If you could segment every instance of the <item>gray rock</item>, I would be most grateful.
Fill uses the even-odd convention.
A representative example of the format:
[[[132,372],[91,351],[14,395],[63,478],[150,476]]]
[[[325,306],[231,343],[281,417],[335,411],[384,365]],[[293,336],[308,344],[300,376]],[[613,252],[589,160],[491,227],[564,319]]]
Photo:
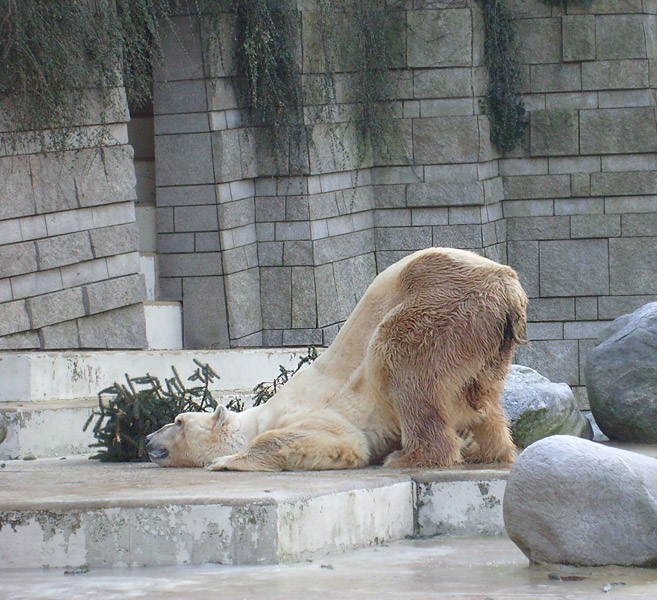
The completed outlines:
[[[584,566],[618,565],[648,567],[657,567],[657,503],[657,460],[635,453],[617,449],[569,436],[553,436],[530,445],[518,458],[509,475],[503,505],[504,522],[508,535],[532,562]]]
[[[8,425],[7,421],[5,417],[1,412],[0,414],[0,444],[6,439],[8,432]]]
[[[589,354],[586,369],[587,390],[593,416],[604,434],[613,439],[638,442],[657,443],[657,302],[647,304],[630,314],[619,317],[604,330],[596,345]]]
[[[576,400],[569,386],[564,383],[554,383],[530,368],[513,364],[502,394],[502,403],[510,423],[514,442],[520,447],[525,447],[542,438],[557,434],[570,435],[592,439],[592,431],[589,422],[579,411]]]

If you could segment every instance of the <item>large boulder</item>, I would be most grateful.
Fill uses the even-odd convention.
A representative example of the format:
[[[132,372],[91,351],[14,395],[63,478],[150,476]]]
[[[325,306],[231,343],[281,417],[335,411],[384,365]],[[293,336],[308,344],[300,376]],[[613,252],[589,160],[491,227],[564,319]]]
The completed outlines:
[[[586,371],[587,390],[592,413],[602,432],[610,438],[627,441],[657,443],[657,301],[645,305],[633,313],[619,317],[608,326],[588,356]]]
[[[520,454],[509,474],[503,505],[504,521],[508,535],[532,562],[588,566],[615,565],[657,567],[657,460],[635,453],[617,449],[569,436],[554,436],[536,442]]]
[[[525,447],[547,436],[557,434],[565,434],[592,439],[592,431],[590,423],[579,411],[576,400],[570,387],[564,383],[554,383],[530,368],[513,364],[502,393],[502,403],[511,425],[512,436],[517,446]]]

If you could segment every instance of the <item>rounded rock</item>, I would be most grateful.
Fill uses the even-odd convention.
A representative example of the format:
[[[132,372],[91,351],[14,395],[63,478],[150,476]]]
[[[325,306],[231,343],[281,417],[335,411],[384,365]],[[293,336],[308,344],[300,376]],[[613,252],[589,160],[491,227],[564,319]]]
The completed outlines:
[[[503,390],[501,401],[510,424],[513,438],[517,446],[526,447],[538,440],[550,435],[565,434],[591,439],[593,434],[589,421],[581,414],[571,389],[566,383],[554,383],[531,368],[513,364]]]
[[[592,413],[602,432],[610,438],[624,441],[657,443],[657,301],[645,305],[633,313],[619,317],[608,326],[588,356],[586,371],[587,390]]]
[[[536,442],[520,454],[509,475],[503,503],[504,522],[509,537],[532,562],[542,564],[562,564],[578,566],[602,566],[609,565],[657,567],[657,557],[657,460],[637,453],[620,450],[570,436],[553,436]]]

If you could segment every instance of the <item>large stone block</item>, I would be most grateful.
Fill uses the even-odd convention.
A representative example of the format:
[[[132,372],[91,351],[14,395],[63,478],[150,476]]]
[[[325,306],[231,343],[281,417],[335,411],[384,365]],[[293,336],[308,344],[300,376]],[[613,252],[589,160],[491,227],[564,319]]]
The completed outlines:
[[[649,86],[649,66],[647,60],[617,60],[607,61],[598,60],[582,64],[582,90],[589,90],[625,89],[644,88]]]
[[[375,234],[377,250],[416,250],[428,247],[432,245],[432,227],[424,226],[422,227],[395,227],[377,228]]]
[[[653,213],[654,214],[625,214],[621,215],[622,229],[624,237],[638,237],[645,236],[647,237],[654,236],[657,231],[657,214]]]
[[[541,296],[545,297],[564,296],[582,296],[605,295],[609,293],[609,255],[607,240],[565,240],[540,242],[540,274]]]
[[[408,35],[407,44],[407,63],[409,67],[427,67],[470,66],[472,62],[472,17],[469,9],[455,9],[451,10],[416,10],[407,12]]]
[[[527,294],[531,298],[535,298],[539,296],[539,250],[537,241],[508,241],[507,248],[508,264],[514,268],[518,274],[521,283]]]
[[[13,299],[25,298],[48,293],[62,289],[63,285],[63,280],[62,275],[59,269],[50,270],[30,273],[11,278],[11,287],[13,294]]]
[[[566,239],[570,237],[570,227],[569,218],[564,216],[544,217],[520,217],[507,219],[507,236],[508,240],[537,240]]]
[[[317,326],[317,305],[315,287],[314,269],[311,267],[296,267],[292,269],[292,306],[291,311],[292,327],[304,329],[313,328]]]
[[[464,182],[432,181],[427,183],[409,184],[407,188],[407,207],[435,207],[461,205],[475,205],[484,204],[484,192],[482,183],[477,181]]]
[[[313,265],[313,242],[304,240],[298,241],[293,240],[284,242],[283,258],[285,266],[294,266]]]
[[[262,317],[259,269],[253,268],[224,276],[229,322],[229,331],[231,340],[243,337],[262,330]]]
[[[0,303],[0,337],[17,332],[25,331],[30,329],[30,319],[27,310],[25,301],[19,301]]]
[[[93,259],[94,257],[91,247],[89,233],[85,232],[81,232],[48,238],[41,239],[37,241],[37,247],[39,259],[39,268],[44,270]]]
[[[228,322],[223,279],[219,277],[184,277],[183,282],[184,300],[183,315],[184,348],[229,348]]]
[[[531,154],[543,156],[568,155],[578,154],[579,148],[578,112],[566,110],[540,110],[531,112],[530,128],[531,126],[530,140]]]
[[[606,238],[617,237],[621,235],[621,228],[620,215],[573,215],[571,218],[571,238]]]
[[[278,268],[260,268],[260,287],[262,311],[262,319],[263,327],[267,329],[283,329],[291,327],[292,289],[291,268],[286,267]]]
[[[618,238],[609,240],[609,261],[611,294],[655,294],[655,283],[657,279],[657,263],[655,259],[657,248],[657,236],[648,238],[632,238],[626,239]]]
[[[33,297],[27,300],[27,305],[31,318],[33,329],[38,329],[45,326],[74,319],[85,315],[85,307],[81,288],[72,288],[40,296]]]
[[[30,164],[30,158],[26,156],[16,156],[14,157],[0,157],[0,187],[3,191],[3,200],[0,204],[0,219],[6,219],[35,214],[36,208]]]
[[[177,185],[193,185],[214,183],[213,156],[209,134],[201,133],[197,134],[189,134],[157,136],[155,143],[155,151],[158,167],[156,171],[156,182],[158,186]]]
[[[197,19],[193,16],[176,16],[162,22],[159,31],[161,38],[162,57],[154,63],[154,75],[157,81],[167,81],[197,79],[203,78],[203,56]]]
[[[362,230],[335,237],[322,238],[314,241],[315,263],[319,265],[330,263],[362,254],[368,252],[373,252],[375,248],[374,243],[375,239],[373,230]],[[384,229],[380,229],[376,231],[384,231]]]
[[[84,298],[87,309],[87,314],[93,314],[110,310],[142,302],[146,299],[145,283],[143,274],[133,274],[125,277],[103,281],[87,285],[83,289]]]
[[[604,109],[589,111],[580,111],[580,151],[584,154],[608,154],[638,152],[657,152],[657,126],[653,109],[648,107],[634,108]]]
[[[206,92],[206,80],[202,79],[191,80],[159,82],[155,83],[153,91],[154,97],[154,106],[157,114],[169,114],[206,112],[208,109],[208,104]]]
[[[205,205],[201,206],[192,206],[178,207],[174,208],[174,227],[176,232],[216,231],[218,227],[217,207],[210,205]],[[253,202],[251,199],[250,204],[250,220],[238,223],[241,225],[252,222],[254,217]],[[238,225],[223,225],[227,228],[233,227]],[[220,210],[226,205],[221,204]]]
[[[596,32],[596,17],[592,15],[562,15],[562,53],[564,62],[594,60],[596,56],[595,36]]]
[[[575,299],[571,298],[535,298],[529,303],[527,311],[527,317],[529,322],[554,321],[560,322],[562,321],[573,320],[575,317]]]
[[[222,261],[220,252],[208,252],[206,253],[180,254],[163,254],[159,256],[160,277],[173,277],[222,275]]]
[[[42,328],[39,332],[43,349],[71,349],[79,347],[79,337],[77,325],[77,321],[74,320],[56,324]]]
[[[641,15],[597,15],[595,27],[596,49],[596,59],[601,60],[627,59],[638,58],[646,58],[646,47],[643,24]]]
[[[598,299],[599,311],[599,318],[605,320],[614,319],[637,309],[647,303],[657,301],[657,294],[651,295],[634,295],[608,296],[602,297]]]
[[[432,164],[470,162],[477,162],[479,158],[479,131],[478,120],[476,116],[464,116],[460,117],[443,117],[416,119],[414,123],[414,157],[416,162],[420,164]]]
[[[120,225],[93,229],[89,232],[91,245],[95,258],[116,255],[139,250],[139,232],[136,223],[129,223]]]
[[[627,172],[605,173],[593,173],[591,176],[591,194],[595,196],[649,195],[657,194],[657,178],[654,171],[625,171]]]
[[[504,177],[503,182],[506,199],[551,198],[549,199],[570,197],[570,177],[567,175],[530,175],[528,176]]]
[[[538,64],[531,66],[531,93],[560,92],[573,92],[581,90],[581,70],[579,65],[569,64],[558,63]]]
[[[342,311],[350,314],[376,275],[376,267],[374,253],[367,253],[353,258],[342,261],[338,261],[333,265],[333,269],[337,293],[337,300],[342,306]]]
[[[436,226],[432,227],[432,245],[438,247],[451,247],[467,249],[481,249],[483,246],[482,229],[480,224],[465,224],[462,225]]]
[[[333,264],[326,264],[315,268],[315,282],[317,298],[317,318],[319,327],[324,327],[345,321],[351,312],[340,302],[336,301],[339,297],[333,270]]]
[[[417,70],[413,71],[413,83],[414,97],[418,99],[455,98],[466,98],[470,96],[472,92],[472,73],[470,69],[456,68],[443,69]]]
[[[37,332],[31,331],[26,331],[9,335],[0,336],[0,350],[21,350],[36,349],[40,348],[40,340]]]
[[[522,19],[517,22],[519,49],[519,59],[524,64],[549,63],[557,63],[561,61],[561,26],[560,19],[554,18],[541,18],[537,19]]]
[[[131,306],[117,309],[82,318],[77,320],[81,348],[100,349],[144,349],[147,345],[144,309],[142,304],[138,304]]]
[[[0,246],[0,274],[4,277],[19,275],[36,271],[38,267],[37,258],[37,250],[34,242],[26,242],[18,244],[9,244]]]
[[[37,212],[42,213],[73,209],[78,207],[78,202],[73,171],[73,153],[60,153],[39,154],[30,156],[30,165],[33,179],[32,184],[36,204]],[[88,156],[90,162],[88,166],[90,175],[97,169],[102,169],[102,163],[99,152]]]
[[[543,340],[541,341],[534,341],[531,345],[519,347],[516,353],[516,362],[529,367],[539,372],[552,381],[557,382],[565,382],[572,386],[579,384],[578,351],[578,340]]]

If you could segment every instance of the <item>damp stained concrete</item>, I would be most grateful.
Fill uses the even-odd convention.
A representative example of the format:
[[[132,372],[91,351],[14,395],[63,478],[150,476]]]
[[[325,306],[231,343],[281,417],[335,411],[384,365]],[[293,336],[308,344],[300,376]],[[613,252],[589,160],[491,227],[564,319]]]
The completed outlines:
[[[152,600],[180,599],[285,600],[370,598],[385,599],[497,600],[588,599],[656,599],[657,595],[657,570],[613,567],[591,569],[530,567],[524,555],[505,536],[456,538],[444,537],[400,542],[293,564],[248,567],[212,565],[131,569],[93,569],[87,573],[65,575],[63,570],[39,571],[16,570],[4,571],[0,580],[0,597],[4,600],[129,600],[141,598]]]

